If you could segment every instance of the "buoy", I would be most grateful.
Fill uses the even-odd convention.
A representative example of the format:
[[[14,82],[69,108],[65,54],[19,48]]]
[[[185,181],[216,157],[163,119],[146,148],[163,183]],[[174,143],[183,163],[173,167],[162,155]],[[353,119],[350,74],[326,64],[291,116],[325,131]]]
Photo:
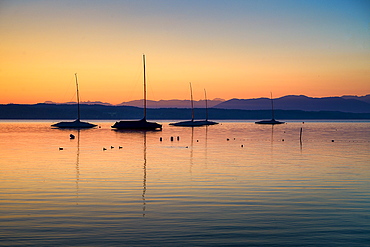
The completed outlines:
[[[171,136],[170,140],[173,141],[174,140],[172,136]]]
[[[281,140],[284,142],[284,139]]]
[[[331,142],[334,142],[334,140],[331,140]]]
[[[161,142],[163,140],[161,136],[160,139]]]
[[[228,138],[225,140],[229,141],[229,138]]]
[[[177,141],[181,140],[180,139],[179,135],[178,137],[177,135]]]
[[[70,134],[70,139],[75,139],[75,136],[72,134]]]
[[[115,147],[113,146],[109,147],[112,149]]]
[[[122,146],[119,146],[119,149],[122,149]]]
[[[103,151],[108,150],[105,148],[103,148]]]
[[[199,142],[199,140],[196,141]]]
[[[244,147],[244,145],[241,145],[241,147]]]
[[[63,150],[63,147],[59,147],[59,150]]]

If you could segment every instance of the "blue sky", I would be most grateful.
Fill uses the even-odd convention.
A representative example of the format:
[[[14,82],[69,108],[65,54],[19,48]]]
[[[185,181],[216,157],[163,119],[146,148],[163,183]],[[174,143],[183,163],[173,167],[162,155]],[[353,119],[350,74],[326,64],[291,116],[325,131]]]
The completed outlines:
[[[153,91],[149,98],[155,99],[188,98],[188,81],[192,82],[195,90],[202,91],[206,87],[211,98],[248,98],[266,96],[272,91],[276,97],[288,94],[304,94],[310,96],[331,96],[347,94],[365,95],[370,92],[370,1],[296,1],[241,1],[201,0],[141,1],[0,1],[0,54],[0,81],[2,88],[0,95],[1,103],[14,102],[30,103],[48,100],[61,101],[76,72],[80,75],[82,86],[86,83],[84,94],[87,100],[99,100],[113,103],[140,98],[141,68],[141,54],[146,53],[148,62],[148,78]]]

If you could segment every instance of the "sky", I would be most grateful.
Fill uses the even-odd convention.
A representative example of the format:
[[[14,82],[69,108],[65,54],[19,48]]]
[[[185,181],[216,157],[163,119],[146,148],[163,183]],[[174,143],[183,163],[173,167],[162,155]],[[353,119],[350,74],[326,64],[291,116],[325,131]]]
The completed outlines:
[[[99,101],[114,104],[143,98],[143,75],[142,54],[146,55],[147,96],[149,100],[171,99],[190,99],[189,82],[192,83],[194,100],[204,99],[204,88],[208,98],[239,99],[266,97],[272,92],[274,98],[286,95],[304,95],[315,97],[370,94],[370,0],[364,0],[252,0],[105,0],[65,1],[45,0],[0,0],[0,104],[14,103],[31,104],[48,101],[61,102],[75,101],[75,72],[78,76],[81,101]]]

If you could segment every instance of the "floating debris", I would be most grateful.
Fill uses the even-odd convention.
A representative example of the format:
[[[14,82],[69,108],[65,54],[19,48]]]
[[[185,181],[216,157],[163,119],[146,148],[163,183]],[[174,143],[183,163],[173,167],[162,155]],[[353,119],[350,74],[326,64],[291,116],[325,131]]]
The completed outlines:
[[[70,139],[75,139],[75,135],[71,134],[70,135]]]
[[[63,147],[59,147],[59,150],[63,150]]]
[[[104,146],[103,148],[103,151],[107,150]]]

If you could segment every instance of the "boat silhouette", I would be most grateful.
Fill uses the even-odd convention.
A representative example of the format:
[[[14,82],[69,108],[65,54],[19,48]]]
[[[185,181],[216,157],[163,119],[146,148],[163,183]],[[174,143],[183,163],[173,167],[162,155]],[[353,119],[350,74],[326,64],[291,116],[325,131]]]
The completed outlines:
[[[174,126],[193,127],[204,126],[209,125],[213,125],[218,124],[217,122],[209,121],[208,118],[208,109],[206,93],[205,88],[204,90],[205,94],[206,112],[206,119],[204,120],[197,120],[199,121],[194,120],[194,105],[193,101],[192,86],[190,81],[189,85],[190,83],[191,102],[192,117],[190,121],[184,121],[173,123],[168,124]]]
[[[207,126],[210,125],[215,125],[219,123],[213,121],[209,121],[208,118],[208,104],[206,90],[204,89],[205,96],[206,112],[206,119],[204,121],[197,121],[202,123],[203,122],[203,125]]]
[[[80,106],[79,89],[78,84],[77,73],[75,73],[75,77],[77,96],[77,103],[78,115],[76,120],[74,121],[67,121],[61,122],[51,125],[52,127],[61,128],[79,129],[86,128],[92,128],[97,126],[97,125],[90,123],[81,121],[80,118]]]
[[[162,129],[162,125],[154,122],[148,122],[146,119],[147,102],[146,95],[146,75],[145,56],[143,53],[143,58],[144,78],[144,117],[140,120],[130,120],[118,121],[113,125],[110,127],[112,128],[120,130],[160,130]]]
[[[257,124],[266,124],[270,125],[283,124],[284,122],[279,121],[275,120],[274,115],[274,109],[273,102],[272,93],[270,93],[271,95],[271,105],[272,109],[271,111],[272,115],[272,119],[270,120],[263,120],[255,122]]]

